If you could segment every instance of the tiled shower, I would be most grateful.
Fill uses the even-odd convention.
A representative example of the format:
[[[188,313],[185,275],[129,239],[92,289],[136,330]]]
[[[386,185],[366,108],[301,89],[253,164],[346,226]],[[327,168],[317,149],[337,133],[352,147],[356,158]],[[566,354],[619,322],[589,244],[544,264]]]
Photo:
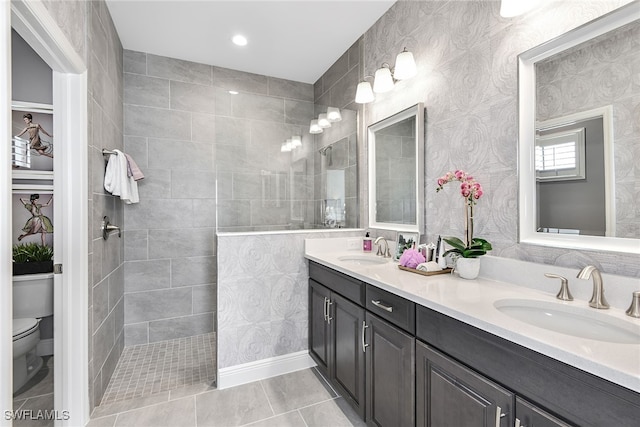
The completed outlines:
[[[324,227],[327,174],[340,174],[344,188],[340,203],[345,214],[336,228],[357,225],[357,190],[356,113],[347,109],[352,103],[337,86],[357,84],[359,42],[337,62],[337,68],[320,79],[316,86],[126,50],[124,54],[124,151],[132,155],[145,174],[145,179],[139,182],[140,204],[124,206],[124,349],[100,404],[106,404],[199,383],[215,384],[217,364],[217,305],[218,281],[217,232],[256,232]],[[325,134],[316,138],[308,132],[309,121],[327,106],[314,103],[316,99],[339,106],[343,111],[343,121]],[[281,143],[293,135],[302,135],[302,146],[289,153],[281,153]],[[261,279],[262,286],[269,288],[290,273],[282,271]],[[331,159],[321,155],[319,148],[330,145],[333,152]],[[306,329],[299,339],[306,342]],[[301,240],[290,235],[291,243]]]

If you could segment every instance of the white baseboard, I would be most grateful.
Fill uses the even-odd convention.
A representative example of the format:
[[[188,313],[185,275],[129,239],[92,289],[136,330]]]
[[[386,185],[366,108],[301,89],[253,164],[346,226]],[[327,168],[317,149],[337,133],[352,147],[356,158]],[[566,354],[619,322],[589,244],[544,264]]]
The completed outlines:
[[[316,364],[309,355],[307,350],[248,363],[219,369],[218,373],[217,386],[218,389],[224,389],[264,379],[316,366]]]
[[[53,355],[54,353],[54,340],[55,339],[52,338],[48,339],[43,339],[38,342],[36,349],[36,354],[39,356],[44,356]]]

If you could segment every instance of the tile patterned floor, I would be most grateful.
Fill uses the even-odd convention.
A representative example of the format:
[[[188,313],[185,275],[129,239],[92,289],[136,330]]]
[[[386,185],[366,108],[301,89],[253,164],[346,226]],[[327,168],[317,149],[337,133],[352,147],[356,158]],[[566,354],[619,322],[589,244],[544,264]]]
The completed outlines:
[[[215,333],[201,335],[154,343],[126,347],[121,355],[116,368],[103,397],[101,405],[139,398],[191,385],[205,383],[212,384],[215,380]]]
[[[314,367],[312,368],[223,390],[215,390],[205,384],[194,385],[142,398],[102,405],[96,408],[87,427],[121,427],[125,426],[148,427],[218,427],[246,426],[259,427],[330,427],[353,426],[360,427],[365,425],[343,399],[330,386]]]
[[[53,398],[53,389],[54,385],[53,378],[53,368],[54,358],[51,356],[44,356],[44,365],[39,372],[14,394],[13,403],[13,411],[36,414],[40,411],[49,411],[53,410],[54,403]],[[24,419],[13,421],[13,427],[42,426],[53,426],[53,420],[37,419]]]

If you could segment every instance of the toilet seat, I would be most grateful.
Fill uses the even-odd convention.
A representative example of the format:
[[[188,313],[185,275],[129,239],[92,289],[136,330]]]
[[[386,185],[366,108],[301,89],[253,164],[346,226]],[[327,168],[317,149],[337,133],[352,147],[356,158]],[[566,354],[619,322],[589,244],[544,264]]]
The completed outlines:
[[[38,329],[39,324],[39,320],[34,318],[22,318],[18,319],[13,319],[13,341],[15,341],[25,337],[29,335]]]

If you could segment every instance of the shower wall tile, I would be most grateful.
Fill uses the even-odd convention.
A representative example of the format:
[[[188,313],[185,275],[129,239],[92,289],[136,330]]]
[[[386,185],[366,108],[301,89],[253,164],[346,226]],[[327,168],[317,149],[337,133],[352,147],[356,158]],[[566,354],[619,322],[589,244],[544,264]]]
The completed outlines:
[[[187,219],[192,215],[192,200],[149,199],[141,203],[128,206],[126,211],[127,225],[127,229],[145,229],[149,228],[166,229],[182,227],[186,225]]]
[[[108,307],[110,311],[114,309],[121,301],[124,295],[124,264],[121,264],[117,269],[112,272],[108,279],[109,284],[108,291],[109,291],[108,298]],[[119,322],[121,323],[123,319],[119,319],[116,315],[116,331],[120,331],[123,327],[117,328]]]
[[[214,320],[212,313],[204,313],[191,316],[153,321],[149,323],[149,343],[204,334],[213,332]]]
[[[171,174],[171,197],[175,199],[214,199],[216,192],[215,181],[216,183],[216,173],[210,172],[187,170],[173,170]]]
[[[205,285],[201,286],[193,286],[193,310],[194,314],[203,313],[213,313],[216,309],[216,286],[212,285]]]
[[[168,258],[175,258],[197,256],[210,256],[214,255],[214,228],[196,228],[192,229],[188,228],[184,229],[175,228],[166,230],[149,230],[149,255],[150,259]]]
[[[142,322],[144,323],[129,324],[125,325],[124,329],[125,341],[125,347],[141,344],[146,344],[149,342],[148,337],[148,322]]]
[[[171,287],[171,262],[167,259],[162,260],[136,261],[125,262],[124,267],[124,291],[127,293],[162,289]]]
[[[145,175],[145,179],[138,181],[138,191],[140,200],[157,199],[161,199],[167,197],[168,191],[171,187],[171,170],[167,169],[152,169],[146,168],[143,172]]]
[[[234,90],[243,93],[267,94],[267,83],[268,79],[266,76],[218,67],[213,67],[213,85],[226,90]]]
[[[124,131],[127,136],[142,136],[160,138],[168,138],[185,140],[189,140],[191,135],[191,117],[189,113],[182,111],[178,111],[155,108],[130,105],[125,105],[125,112]]]
[[[314,100],[313,89],[313,85],[305,83],[270,77],[268,79],[268,94],[272,96],[281,97],[287,99],[293,99],[311,102]]]
[[[125,152],[131,156],[139,167],[143,171],[148,168],[148,157],[147,138],[141,137],[128,136],[124,138],[124,146]]]
[[[105,279],[93,287],[93,305],[93,324],[96,329],[100,327],[109,314],[108,299],[108,279]],[[91,332],[96,333],[95,329]]]
[[[171,260],[171,287],[179,287],[196,285],[211,284],[216,283],[217,279],[216,266],[216,261],[215,257],[191,257],[187,258],[177,258]]]
[[[145,75],[147,67],[146,60],[146,53],[128,50],[124,50],[123,57],[123,65],[125,73],[132,73]]]
[[[191,220],[192,225],[197,228],[206,227],[215,227],[216,221],[216,199],[193,199],[193,213]],[[218,183],[218,196],[220,193],[220,186]]]
[[[234,117],[277,122],[282,122],[284,118],[284,100],[280,98],[240,93],[232,99],[232,114]]]
[[[237,118],[216,116],[215,121],[215,140],[216,144],[224,145],[241,146],[247,144],[251,136],[251,125],[249,120]]]
[[[124,96],[129,100],[131,104],[145,106],[163,108],[169,108],[170,102],[170,84],[169,80],[139,75],[136,74],[124,73]]]
[[[262,176],[258,173],[254,173],[250,174],[246,173],[235,173],[233,176],[233,195],[234,199],[262,200],[262,194],[263,187]]]
[[[176,169],[181,169],[195,171],[210,171],[212,167],[213,157],[213,144],[185,141],[179,141],[159,139],[150,139],[149,142],[153,155],[149,158],[149,168],[169,170]]]
[[[113,316],[108,316],[104,322],[100,325],[98,327],[96,331],[93,335],[94,363],[94,369],[101,370],[104,363],[115,343],[115,320]]]
[[[347,51],[326,71],[322,77],[323,83],[323,87],[325,92],[335,85],[349,70],[349,55]],[[355,93],[353,91],[352,97]]]
[[[309,117],[312,117],[314,113],[314,106],[313,102],[292,100],[285,99],[285,122],[291,124],[304,125],[309,126]]]
[[[218,226],[221,227],[229,227],[242,226],[251,223],[251,208],[249,200],[231,200],[227,199],[225,200],[219,200],[218,205],[219,209],[217,214]]]
[[[335,83],[331,88],[329,92],[330,94],[330,105],[339,107],[340,108],[344,108],[353,103],[357,85],[359,78],[359,72],[357,67],[352,69],[342,78]]]
[[[146,260],[148,257],[148,230],[129,230],[124,232],[124,260],[127,261]]]
[[[208,65],[202,64],[171,58],[147,54],[147,75],[152,76],[160,77],[172,80],[190,83],[194,83],[204,85],[211,85],[212,81],[212,67]]]
[[[175,81],[171,81],[171,109],[212,114],[216,113],[215,106],[215,98],[216,92],[214,87],[186,83]]]
[[[190,287],[182,288],[159,290],[144,292],[127,293],[127,297],[125,300],[125,323],[128,324],[180,316],[187,316],[192,314],[192,291]]]
[[[216,115],[206,114],[192,113],[192,131],[191,140],[194,141],[212,144],[216,142],[216,135],[215,131],[216,127]],[[218,114],[219,106],[225,104],[218,101],[216,101],[216,114]],[[212,159],[209,159],[209,167],[212,167]],[[217,94],[216,99],[220,98]]]

